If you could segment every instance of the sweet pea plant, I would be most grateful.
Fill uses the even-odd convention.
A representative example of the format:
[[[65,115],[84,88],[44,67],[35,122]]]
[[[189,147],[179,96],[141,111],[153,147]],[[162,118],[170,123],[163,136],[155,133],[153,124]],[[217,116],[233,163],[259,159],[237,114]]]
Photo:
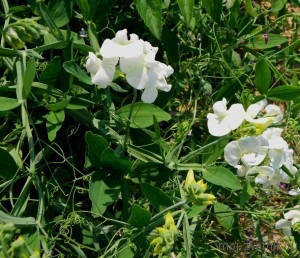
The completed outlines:
[[[13,1],[1,0],[2,29],[0,47],[0,257],[126,257],[298,257],[300,252],[300,145],[299,21],[300,7],[298,0],[270,1],[230,0],[123,1],[89,0],[31,0]]]

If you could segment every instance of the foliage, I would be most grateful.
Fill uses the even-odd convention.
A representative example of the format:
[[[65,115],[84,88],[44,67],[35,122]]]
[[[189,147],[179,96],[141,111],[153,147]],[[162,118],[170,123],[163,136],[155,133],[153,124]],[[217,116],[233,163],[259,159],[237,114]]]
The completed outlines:
[[[1,0],[2,28],[0,47],[0,254],[4,257],[33,257],[217,257],[240,255],[244,257],[298,257],[300,249],[299,225],[300,167],[300,129],[299,32],[300,6],[298,1],[202,0],[152,0],[119,1],[97,0],[28,0],[14,1]],[[268,137],[267,143],[263,145],[261,137]],[[138,48],[130,48],[133,42]]]

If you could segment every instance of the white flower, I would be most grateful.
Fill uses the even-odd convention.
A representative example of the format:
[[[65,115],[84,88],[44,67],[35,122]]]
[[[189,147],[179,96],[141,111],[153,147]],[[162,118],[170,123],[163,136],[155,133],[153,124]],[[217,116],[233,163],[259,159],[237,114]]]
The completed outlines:
[[[115,70],[115,67],[119,61],[121,71],[125,74],[127,82],[136,89],[143,90],[142,97],[142,101],[148,103],[154,102],[158,94],[158,89],[168,92],[171,88],[171,84],[167,84],[166,80],[174,71],[171,66],[168,66],[154,59],[159,48],[156,47],[152,47],[150,43],[142,40],[135,34],[130,34],[129,39],[128,38],[126,29],[118,31],[113,39],[106,39],[103,43],[100,49],[100,53],[104,60],[96,59],[98,60],[90,60],[87,66],[88,71],[91,71],[94,75],[92,82],[104,88],[112,81]]]
[[[292,196],[296,196],[300,195],[300,187],[296,188],[298,189],[292,189],[287,193]]]
[[[278,169],[285,163],[287,159],[288,145],[286,141],[280,136],[282,129],[278,128],[268,128],[263,134],[263,136],[267,138],[269,145],[268,149],[269,147],[268,155],[270,160],[270,164],[274,169]]]
[[[272,167],[268,166],[256,166],[249,169],[246,174],[246,178],[247,178],[251,175],[256,175],[255,179],[255,183],[263,185],[264,188],[268,188],[272,185],[276,184],[277,187],[280,183],[280,181],[276,183],[275,181],[274,183],[274,179],[276,175],[276,174],[275,170]],[[272,184],[271,184],[271,180],[273,181]]]
[[[227,163],[234,167],[236,167],[239,163],[241,161],[243,165],[250,167],[251,166],[255,166],[260,164],[265,158],[267,153],[267,149],[268,143],[264,137],[260,136],[255,137],[251,135],[250,137],[242,138],[238,140],[228,143],[224,149],[224,157]]]
[[[114,77],[115,71],[115,67],[118,61],[116,58],[105,58],[102,60],[95,55],[94,53],[90,52],[89,51],[89,56],[86,63],[86,67],[87,71],[91,73],[93,75],[92,78],[92,83],[99,86],[101,88],[106,88],[112,81]]]
[[[284,219],[280,219],[280,220],[276,222],[275,227],[277,229],[281,229],[286,236],[292,236],[291,231],[291,227],[300,222],[300,209],[299,211],[300,206],[298,205],[294,207],[295,209],[296,210],[291,210],[284,214]]]
[[[209,133],[214,136],[223,136],[238,128],[242,123],[244,120],[245,116],[245,112],[243,106],[240,104],[233,104],[227,111],[227,102],[225,98],[223,98],[222,101],[218,101],[213,105],[213,109],[214,113],[210,113],[207,115],[208,121],[208,125]]]
[[[267,127],[274,123],[277,123],[282,120],[283,116],[283,114],[281,111],[279,106],[272,104],[267,105],[267,101],[268,100],[264,99],[262,100],[257,102],[251,105],[247,108],[246,113],[245,119],[249,122],[253,123],[256,127],[258,132],[260,133],[264,131]],[[265,110],[265,114],[263,116],[257,117],[259,114],[263,109]]]

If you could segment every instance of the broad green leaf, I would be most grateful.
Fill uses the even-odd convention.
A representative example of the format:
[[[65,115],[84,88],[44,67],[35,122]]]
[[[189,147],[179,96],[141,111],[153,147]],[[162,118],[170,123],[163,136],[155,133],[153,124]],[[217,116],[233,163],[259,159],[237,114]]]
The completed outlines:
[[[95,21],[95,20],[100,21],[106,18],[111,9],[114,7],[117,0],[89,0],[89,3],[92,20]]]
[[[255,76],[254,83],[256,87],[261,94],[266,94],[271,84],[272,78],[270,69],[267,61],[263,58],[261,58],[257,63],[255,67]]]
[[[101,165],[105,168],[109,169],[110,171],[110,173],[112,173],[117,176],[121,176],[122,174],[120,173],[126,174],[130,172],[132,164],[131,163],[128,159],[117,156],[112,149],[108,147],[109,148],[104,149],[101,156]]]
[[[222,0],[213,0],[215,1],[207,0],[202,0],[202,4],[206,11],[211,17],[215,22],[220,23],[221,16],[222,10]]]
[[[140,184],[143,191],[146,197],[152,205],[157,211],[160,211],[172,205],[173,204],[171,198],[161,189],[157,187],[153,186],[150,185],[146,183],[141,183],[143,184]]]
[[[246,203],[251,197],[254,193],[255,192],[254,189],[255,183],[252,181],[246,181],[246,182],[240,195],[240,205],[243,206],[246,204]]]
[[[17,227],[35,227],[37,223],[33,217],[20,217],[12,216],[7,214],[2,211],[0,211],[0,222],[5,223],[12,223]]]
[[[56,138],[56,135],[58,131],[61,127],[63,123],[65,118],[65,114],[64,110],[59,110],[57,111],[50,111],[50,112],[47,117],[46,128],[47,128],[48,138],[51,142],[52,141]]]
[[[275,88],[269,90],[267,94],[266,94],[268,99],[276,101],[290,101],[300,97],[300,87],[298,86],[279,86]]]
[[[162,164],[161,164],[154,162],[148,162],[146,163],[142,163],[137,166],[132,170],[130,174],[130,178],[133,182],[138,183],[146,183],[157,186],[160,186],[168,180],[173,176],[173,171]]]
[[[41,73],[39,79],[40,77],[40,82],[52,86],[54,86],[59,77],[61,69],[61,61],[59,56],[56,56],[49,62],[45,68]]]
[[[231,208],[227,205],[217,202],[216,201],[213,205],[215,215],[219,223],[228,231],[231,229],[234,223],[234,214]]]
[[[10,98],[4,97],[0,97],[0,111],[5,111],[13,109],[19,106],[20,104],[17,99]]]
[[[268,38],[268,40],[266,44],[265,38],[261,35],[257,37],[251,42],[246,45],[250,48],[261,49],[266,49],[280,46],[282,44],[287,42],[288,40],[289,39],[281,35],[275,34],[267,34]]]
[[[22,97],[24,101],[27,97],[28,97],[31,91],[31,87],[35,76],[36,68],[35,61],[34,59],[30,59],[27,64],[23,79]]]
[[[170,120],[171,118],[170,114],[162,110],[158,107],[154,105],[146,103],[142,103],[141,102],[134,104],[132,108],[132,104],[126,105],[117,110],[116,113],[120,118],[124,120],[125,124],[128,119],[130,112],[131,108],[133,109],[132,112],[132,116],[131,120],[130,127],[135,128],[145,128],[150,126],[153,125],[153,116],[155,116],[157,121],[157,122],[166,121]]]
[[[92,85],[91,78],[91,77],[86,74],[80,67],[75,61],[71,60],[69,61],[64,62],[63,66],[66,71],[71,74],[75,77],[79,79],[81,81],[89,85]]]
[[[189,26],[193,15],[194,1],[195,0],[177,0],[178,6],[179,4],[180,11],[184,18],[184,20],[187,26]]]
[[[146,0],[135,0],[136,7],[138,11],[138,12],[145,23],[146,25],[153,34],[155,36],[159,39],[161,39],[162,29],[162,21],[161,4],[161,0],[150,0],[152,1]]]
[[[131,226],[138,228],[142,228],[148,225],[150,221],[151,217],[151,213],[147,210],[138,205],[133,205],[130,216],[128,222]]]
[[[96,171],[98,172],[94,172],[91,178],[89,186],[89,196],[92,202],[92,212],[95,216],[103,214],[108,206],[118,200],[121,188],[119,182],[115,180],[115,178],[110,176],[108,177],[103,177],[104,172],[102,171]]]
[[[228,188],[235,190],[243,189],[239,181],[235,175],[229,170],[225,168],[220,166],[219,167],[215,166],[217,167],[210,167],[206,168],[203,172],[203,178],[207,181],[213,184]]]
[[[101,159],[102,152],[108,147],[108,143],[104,138],[99,135],[94,134],[91,132],[87,132],[85,136],[86,144],[87,142],[88,152],[88,157],[92,165],[96,167],[100,167],[102,166]]]
[[[45,106],[48,110],[52,111],[56,111],[64,109],[69,104],[69,100],[62,100],[62,101],[51,104],[46,104]]]
[[[271,0],[272,10],[272,12],[277,12],[283,9],[284,8],[287,1],[288,0]]]
[[[76,3],[80,10],[82,15],[83,15],[84,20],[88,21],[89,19],[90,21],[90,8],[89,1],[87,0],[76,0]],[[100,2],[99,0],[98,2]]]
[[[5,150],[1,148],[0,149],[0,177],[8,180],[13,178],[18,171],[19,169],[15,161],[11,155]]]
[[[72,16],[73,8],[73,1],[67,0],[50,0],[48,10],[49,8],[49,13],[51,17],[57,26],[58,28],[63,27],[63,26],[68,24]]]
[[[53,35],[58,41],[63,40],[64,40],[64,37],[62,33],[58,27],[55,22],[52,18],[47,7],[44,2],[40,1],[37,4],[37,9],[40,15],[44,21],[51,31]]]
[[[246,10],[251,16],[256,17],[258,16],[258,14],[253,6],[253,4],[252,0],[244,0],[244,5]]]

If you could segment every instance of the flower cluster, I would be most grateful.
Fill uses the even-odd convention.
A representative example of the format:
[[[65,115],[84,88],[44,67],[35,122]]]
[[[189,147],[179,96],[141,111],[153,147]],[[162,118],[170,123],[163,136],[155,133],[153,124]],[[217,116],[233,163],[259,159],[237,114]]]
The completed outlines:
[[[212,204],[215,198],[216,198],[213,194],[203,193],[205,192],[207,188],[207,184],[204,183],[203,180],[196,181],[194,177],[194,173],[192,169],[191,168],[188,172],[185,182],[184,186],[184,190],[187,198],[191,198],[192,201],[197,205],[204,205],[206,206]]]
[[[228,164],[236,168],[239,176],[244,176],[248,178],[254,175],[256,184],[261,184],[263,188],[268,189],[271,187],[277,187],[282,183],[290,183],[290,178],[286,171],[293,175],[298,171],[293,165],[293,150],[289,148],[288,143],[281,137],[282,129],[274,127],[268,128],[271,124],[281,122],[283,115],[279,106],[273,104],[267,105],[267,100],[263,100],[251,105],[245,111],[241,104],[234,104],[227,111],[226,104],[226,99],[215,103],[213,107],[214,113],[208,114],[208,124],[209,132],[215,136],[221,136],[227,134],[231,131],[238,129],[242,132],[247,132],[246,135],[236,140],[229,142],[224,149],[224,158]],[[261,113],[264,109],[264,114]]]
[[[171,85],[166,82],[166,78],[170,76],[174,71],[172,67],[158,61],[154,59],[159,48],[153,46],[148,42],[141,39],[135,34],[130,34],[130,38],[128,40],[127,31],[126,29],[118,31],[113,39],[106,39],[101,46],[100,51],[101,59],[97,57],[94,53],[90,52],[86,65],[86,70],[92,74],[92,83],[99,86],[101,88],[106,88],[113,80],[115,73],[117,64],[119,64],[120,69],[125,75],[127,82],[136,89],[143,90],[142,97],[141,96],[143,102],[150,103],[154,102],[158,94],[158,89],[168,92],[171,88]]]
[[[158,255],[158,257],[163,257],[170,254],[171,251],[175,241],[178,234],[178,231],[173,218],[172,213],[168,212],[165,219],[165,223],[163,227],[156,227],[150,234],[149,241],[150,239],[150,245],[154,246],[154,256]]]
[[[291,237],[292,235],[291,230],[292,232],[292,229],[299,231],[300,229],[300,206],[298,205],[294,207],[296,209],[291,210],[284,214],[284,219],[280,219],[280,220],[276,222],[275,227],[277,229],[281,229],[284,235]]]

